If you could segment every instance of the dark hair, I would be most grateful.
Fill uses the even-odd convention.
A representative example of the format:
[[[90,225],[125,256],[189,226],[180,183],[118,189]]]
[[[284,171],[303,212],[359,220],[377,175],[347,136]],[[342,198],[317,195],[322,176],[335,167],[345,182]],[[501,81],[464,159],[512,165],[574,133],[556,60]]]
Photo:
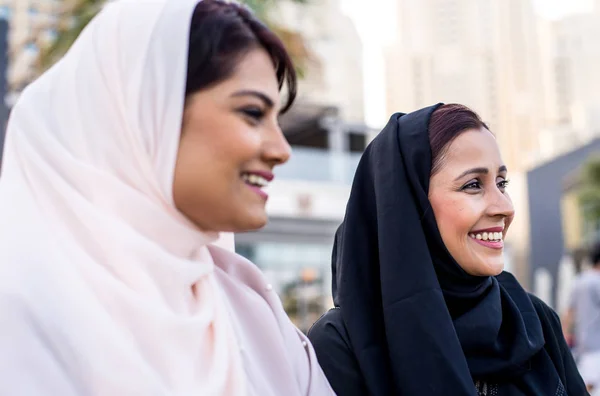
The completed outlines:
[[[591,250],[590,255],[591,264],[594,266],[600,266],[600,242],[599,242],[595,244]]]
[[[219,0],[201,0],[196,7],[191,22],[189,44],[186,89],[186,96],[199,90],[207,88],[225,80],[233,74],[240,59],[251,50],[257,48],[264,48],[270,56],[274,64],[280,89],[287,83],[288,95],[287,102],[282,109],[282,113],[290,108],[296,96],[297,88],[297,78],[293,63],[280,39],[260,21],[255,16],[247,7],[236,3]]]
[[[479,129],[484,128],[489,130],[488,126],[482,121],[478,114],[464,105],[456,104],[445,104],[436,109],[431,117],[429,125],[429,137],[432,155],[432,162],[431,175],[437,173],[443,164],[443,158],[448,147],[454,139],[458,137],[463,132],[470,129]]]

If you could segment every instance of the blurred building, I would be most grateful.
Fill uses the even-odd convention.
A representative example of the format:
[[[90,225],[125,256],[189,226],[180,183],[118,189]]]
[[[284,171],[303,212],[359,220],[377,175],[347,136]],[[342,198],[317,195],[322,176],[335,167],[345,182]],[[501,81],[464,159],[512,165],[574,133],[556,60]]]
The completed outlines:
[[[8,63],[8,23],[6,19],[0,18],[0,98],[6,97],[7,87],[6,78]],[[4,140],[8,115],[8,110],[4,102],[0,100],[0,168],[1,166]]]
[[[497,137],[511,178],[510,192],[518,215],[512,225],[507,240],[511,269],[526,285],[529,280],[527,265],[527,254],[529,238],[527,194],[525,171],[534,163],[540,138],[539,134],[543,123],[543,82],[540,74],[541,58],[534,11],[530,2],[522,0],[397,0],[398,25],[396,42],[387,49],[388,112],[406,112],[439,102],[464,104],[476,110],[488,124]]]
[[[300,32],[308,44],[309,50],[309,59],[306,65],[305,75],[301,82],[299,102],[308,102],[328,106],[334,105],[339,108],[340,117],[349,122],[363,123],[364,119],[362,58],[363,54],[361,39],[353,22],[341,10],[340,4],[343,0],[320,0],[307,2],[303,4],[297,4],[281,0],[277,19],[288,28]]]
[[[543,117],[542,106],[541,78],[539,72],[541,61],[536,29],[536,18],[530,2],[521,0],[397,0],[398,18],[398,35],[396,43],[388,49],[388,112],[399,111],[411,111],[440,101],[461,103],[473,108],[488,122],[500,141],[506,161],[514,171],[528,167],[529,153],[535,152],[538,144],[537,133]]]
[[[600,34],[600,1],[596,1],[596,9],[591,13],[575,15],[556,21],[549,21],[543,24],[541,30],[541,39],[545,66],[543,70],[545,92],[546,120],[542,137],[539,156],[540,160],[547,160],[587,144],[596,137],[600,136],[600,75],[597,71],[600,64],[600,47],[597,43],[597,38]]]
[[[8,85],[11,91],[20,91],[34,76],[34,67],[38,54],[39,46],[48,43],[56,37],[56,26],[60,11],[69,0],[0,0],[0,15],[9,21],[9,52]]]
[[[597,44],[597,38],[600,34],[600,0],[595,0],[593,12],[572,15],[556,21],[545,21],[540,26],[540,39],[544,61],[543,66],[545,119],[537,158],[540,164],[530,171],[531,238],[531,269],[535,276],[535,290],[548,289],[547,301],[554,304],[559,309],[563,308],[575,273],[580,271],[586,260],[588,247],[592,240],[598,239],[599,225],[590,223],[578,201],[580,169],[587,156],[600,155],[600,76],[596,71],[600,62],[600,48]]]
[[[343,218],[352,180],[361,154],[369,139],[370,132],[364,124],[362,58],[361,41],[351,20],[340,11],[339,0],[325,0],[304,5],[284,3],[279,10],[278,20],[288,28],[301,32],[306,41],[310,55],[300,82],[298,100],[290,112],[281,117],[282,128],[293,149],[291,161],[275,170],[276,178],[269,188],[270,197],[267,206],[270,219],[268,225],[260,231],[236,234],[236,250],[259,266],[280,295],[286,310],[294,322],[305,332],[331,304],[331,254],[334,233]]]
[[[600,152],[600,139],[596,139],[578,148],[537,166],[528,173],[530,212],[531,252],[531,269],[534,280],[534,290],[551,305],[560,306],[564,301],[564,296],[560,296],[560,290],[569,290],[572,276],[568,275],[581,269],[589,245],[596,240],[600,234],[600,224],[591,223],[580,206],[578,200],[578,193],[580,186],[580,171],[588,159]]]

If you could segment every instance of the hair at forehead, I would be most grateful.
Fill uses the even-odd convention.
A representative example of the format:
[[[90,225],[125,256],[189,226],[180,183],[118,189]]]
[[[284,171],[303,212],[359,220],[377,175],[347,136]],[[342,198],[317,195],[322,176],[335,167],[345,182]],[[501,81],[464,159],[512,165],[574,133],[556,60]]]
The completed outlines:
[[[249,51],[258,48],[263,48],[270,56],[276,71],[276,76],[280,90],[287,85],[287,102],[282,108],[282,112],[288,110],[294,102],[297,91],[297,78],[294,66],[289,55],[280,39],[260,21],[256,17],[246,6],[237,3],[220,0],[202,0],[196,7],[192,17],[190,29],[186,92],[186,96],[192,93],[212,86],[230,77],[241,60]]]
[[[458,104],[445,104],[436,109],[432,115],[429,124],[429,136],[432,158],[432,164],[431,173],[432,175],[438,172],[443,164],[446,152],[452,141],[465,131],[474,129],[478,130],[484,128],[489,131],[488,127],[481,119],[478,114],[466,106]]]

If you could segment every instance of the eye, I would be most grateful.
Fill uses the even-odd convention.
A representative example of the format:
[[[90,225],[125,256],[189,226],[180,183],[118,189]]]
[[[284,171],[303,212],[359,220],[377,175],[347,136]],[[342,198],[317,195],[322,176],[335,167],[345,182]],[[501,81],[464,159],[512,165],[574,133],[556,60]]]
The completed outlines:
[[[481,184],[479,180],[474,180],[469,182],[461,188],[461,191],[474,192],[475,192],[481,189]]]
[[[254,123],[258,123],[264,118],[265,114],[265,113],[261,108],[257,107],[247,107],[240,110],[240,111],[245,117],[249,119]]]
[[[509,185],[510,181],[511,180],[509,180],[504,179],[497,183],[498,188],[499,188],[503,193],[508,185]]]

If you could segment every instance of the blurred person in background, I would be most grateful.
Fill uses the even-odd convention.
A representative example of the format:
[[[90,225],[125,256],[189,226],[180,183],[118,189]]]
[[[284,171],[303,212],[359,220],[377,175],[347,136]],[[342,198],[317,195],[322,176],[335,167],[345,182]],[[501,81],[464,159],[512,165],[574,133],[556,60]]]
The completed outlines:
[[[600,241],[591,250],[590,258],[592,268],[582,273],[573,284],[567,310],[563,317],[563,328],[567,339],[571,340],[574,347],[574,353],[577,359],[580,371],[589,389],[600,393]]]
[[[14,108],[9,122],[0,189],[0,393],[4,395],[225,395],[296,396],[333,394],[308,340],[290,323],[279,301],[256,266],[234,253],[214,244],[221,234],[258,229],[267,222],[265,185],[272,179],[272,168],[287,161],[291,151],[278,125],[278,114],[290,107],[296,92],[296,78],[292,63],[280,40],[243,6],[218,0],[122,0],[108,3],[59,62],[25,90]],[[280,106],[280,89],[287,83],[289,98]]]
[[[333,291],[335,307],[324,315],[309,332],[320,363],[335,391],[341,395],[475,396],[513,396],[586,395],[586,390],[563,336],[559,319],[555,312],[539,299],[527,293],[510,273],[504,272],[504,241],[514,216],[514,207],[507,192],[508,174],[495,137],[476,113],[461,105],[435,105],[409,114],[395,114],[366,150],[358,166],[344,220],[337,232],[333,255]]]

